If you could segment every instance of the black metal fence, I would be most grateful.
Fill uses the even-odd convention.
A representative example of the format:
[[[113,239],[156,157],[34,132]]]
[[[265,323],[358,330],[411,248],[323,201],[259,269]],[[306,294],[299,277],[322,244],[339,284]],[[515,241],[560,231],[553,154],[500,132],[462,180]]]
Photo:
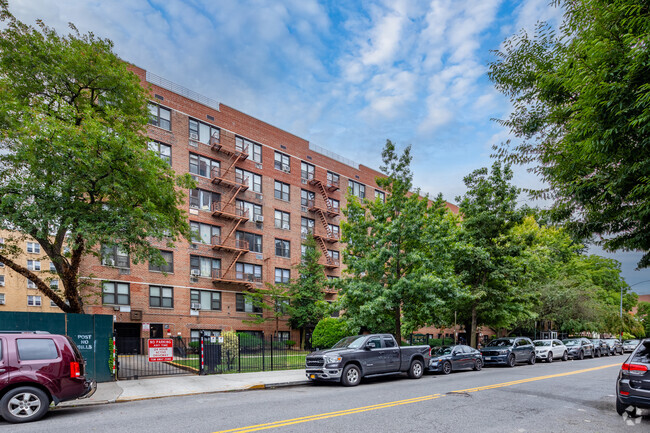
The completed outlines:
[[[146,377],[185,374],[212,374],[299,369],[305,368],[305,358],[308,352],[295,348],[292,343],[273,337],[259,337],[254,335],[239,334],[222,336],[202,336],[196,341],[185,338],[154,339],[134,337],[120,337],[115,341],[118,348],[117,359],[117,379],[135,379]]]

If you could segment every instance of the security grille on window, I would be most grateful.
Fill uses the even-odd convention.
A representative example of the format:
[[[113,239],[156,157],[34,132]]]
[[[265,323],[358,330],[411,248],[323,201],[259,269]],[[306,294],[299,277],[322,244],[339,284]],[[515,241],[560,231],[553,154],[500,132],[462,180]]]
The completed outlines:
[[[328,171],[327,174],[327,183],[328,187],[332,186],[339,187],[340,177],[338,174]]]
[[[208,211],[212,211],[212,204],[220,201],[220,194],[200,189],[192,189],[189,193],[189,204],[190,208],[194,208],[203,210]]]
[[[33,242],[27,242],[27,253],[40,253],[40,244]]]
[[[279,239],[275,239],[275,252],[276,256],[281,257],[289,258],[290,256],[290,241],[286,240]]]
[[[301,206],[306,207],[310,206],[310,202],[312,204],[315,199],[315,193],[310,191],[305,190],[301,190]]]
[[[41,269],[41,262],[37,260],[27,260],[27,269],[33,271],[40,271]]]
[[[274,160],[274,165],[275,169],[283,171],[287,173],[291,172],[290,171],[290,157],[287,155],[276,151],[275,153]]]
[[[253,191],[258,193],[262,193],[262,176],[236,167],[235,171],[237,179],[243,179],[247,186]]]
[[[307,238],[309,234],[313,234],[314,230],[315,220],[309,218],[303,217],[301,217],[301,236],[304,240],[305,239]]]
[[[217,271],[220,270],[221,260],[207,257],[204,257],[192,255],[190,257],[190,271],[191,275],[211,278],[213,274],[213,271]]]
[[[32,280],[28,279],[27,280],[27,288],[34,289],[38,288],[37,287],[35,283]]]
[[[236,234],[236,239],[239,240],[246,241],[248,245],[249,251],[258,253],[262,253],[262,239],[263,239],[262,235],[247,232],[237,231]]]
[[[221,292],[216,291],[200,290],[190,290],[190,300],[192,304],[196,303],[201,305],[201,310],[221,310]]]
[[[236,295],[236,311],[240,312],[244,312],[258,314],[262,314],[262,307],[254,305],[251,300],[245,298],[244,294],[238,293]]]
[[[352,181],[354,180],[349,180],[349,184],[348,186],[351,194],[358,197],[362,199],[365,198],[365,185],[358,182]]]
[[[171,273],[173,272],[173,252],[169,251],[160,251],[162,257],[166,264],[153,264],[150,260],[149,265],[149,270],[151,271]]]
[[[238,262],[236,265],[236,269],[237,279],[247,281],[260,281],[262,276],[262,265],[255,265],[247,263],[242,263]]]
[[[173,288],[171,287],[149,286],[150,291],[149,298],[151,308],[152,307],[169,308],[173,308]]]
[[[190,227],[192,234],[192,241],[195,242],[211,245],[212,243],[215,236],[218,237],[220,236],[220,227],[210,225],[193,221],[190,221]]]
[[[101,255],[102,265],[107,266],[112,266],[120,268],[130,268],[130,260],[128,252],[124,251],[118,246],[112,246],[102,245],[101,250]]]
[[[102,286],[103,287],[102,296],[102,303],[110,305],[130,305],[130,288],[128,283],[104,282]]]
[[[165,161],[171,166],[171,146],[159,142],[153,141],[149,141],[149,149],[154,152],[157,156]]]
[[[148,104],[149,114],[149,123],[153,125],[167,130],[171,130],[171,110],[163,107],[157,104],[150,103]]]
[[[236,204],[237,208],[241,208],[248,212],[249,219],[251,217],[253,222],[262,222],[262,206],[241,200],[236,200]]]
[[[275,228],[285,230],[290,230],[290,214],[287,212],[276,210],[275,211]]]
[[[274,190],[275,198],[287,201],[291,200],[290,199],[290,185],[286,183],[275,181],[275,186]]]
[[[215,160],[191,153],[189,155],[189,172],[194,175],[211,178],[218,173],[212,170],[220,168],[220,162]]]
[[[314,173],[315,169],[314,165],[307,163],[303,161],[302,163],[301,161],[301,179],[308,181],[314,178]]]
[[[205,144],[210,144],[210,138],[213,137],[219,142],[220,136],[220,129],[199,121],[193,119],[189,119],[189,132],[190,140],[199,142]]]
[[[290,269],[275,268],[275,283],[285,283],[285,284],[290,282]]]
[[[28,299],[27,304],[29,306],[41,306],[42,304],[42,300],[41,296],[32,295],[28,295]]]

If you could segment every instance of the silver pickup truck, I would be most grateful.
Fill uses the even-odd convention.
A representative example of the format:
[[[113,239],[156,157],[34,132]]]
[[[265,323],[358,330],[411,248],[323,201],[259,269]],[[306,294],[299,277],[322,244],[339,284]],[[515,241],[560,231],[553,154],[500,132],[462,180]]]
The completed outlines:
[[[330,349],[310,353],[306,358],[306,374],[308,379],[315,381],[339,381],[346,386],[354,386],[358,385],[362,377],[402,373],[406,372],[410,378],[418,379],[423,375],[425,366],[429,364],[430,352],[430,347],[426,345],[416,346],[400,347],[394,337],[390,334],[372,334],[347,337],[341,340]]]

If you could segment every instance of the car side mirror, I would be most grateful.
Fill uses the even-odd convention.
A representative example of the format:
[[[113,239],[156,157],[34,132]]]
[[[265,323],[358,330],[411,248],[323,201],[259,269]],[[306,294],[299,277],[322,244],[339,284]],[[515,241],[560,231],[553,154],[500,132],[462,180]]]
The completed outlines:
[[[370,350],[374,347],[372,346],[368,343],[364,346],[365,350]]]

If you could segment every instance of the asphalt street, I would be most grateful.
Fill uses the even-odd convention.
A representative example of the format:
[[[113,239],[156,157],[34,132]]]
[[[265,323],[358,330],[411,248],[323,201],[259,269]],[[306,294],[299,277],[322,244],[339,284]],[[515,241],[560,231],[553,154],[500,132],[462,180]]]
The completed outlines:
[[[39,422],[22,425],[10,425],[0,421],[0,431],[23,432],[167,432],[242,432],[265,431],[290,432],[389,432],[583,432],[650,432],[650,417],[626,419],[616,414],[614,407],[615,382],[620,366],[626,357],[616,356],[579,361],[555,362],[551,364],[521,365],[514,368],[500,367],[486,368],[482,371],[455,372],[450,375],[428,375],[419,380],[411,380],[403,376],[368,379],[355,388],[345,388],[335,384],[310,384],[306,386],[156,399],[79,408],[55,409]]]

